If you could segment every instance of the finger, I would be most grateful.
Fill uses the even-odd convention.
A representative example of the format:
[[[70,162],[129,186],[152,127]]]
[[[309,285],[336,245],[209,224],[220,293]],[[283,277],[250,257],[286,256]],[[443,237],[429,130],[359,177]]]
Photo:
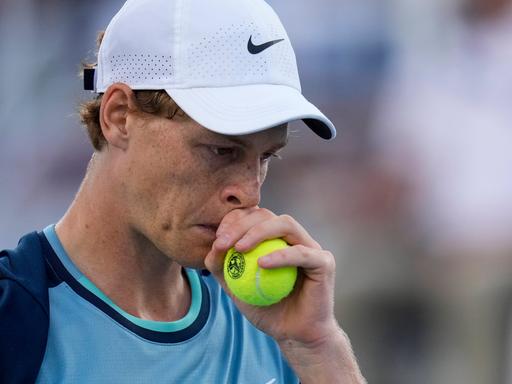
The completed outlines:
[[[236,223],[239,223],[243,218],[248,216],[259,210],[258,206],[253,208],[241,209],[236,209],[231,211],[225,215],[217,230],[217,238],[214,242],[210,251],[205,258],[204,262],[207,269],[218,278],[222,278],[223,274],[223,262],[228,249],[233,245],[236,240],[232,240],[233,234],[233,228],[237,227]]]
[[[230,216],[226,222],[222,222],[217,231],[217,238],[214,244],[218,249],[227,250],[233,246],[251,227],[275,217],[275,214],[268,210],[263,208],[259,208],[249,211],[251,212],[238,212]]]
[[[206,256],[204,262],[206,268],[213,274],[218,277],[223,275],[223,265],[226,251],[215,247],[215,244]]]
[[[289,245],[296,245],[300,244],[315,249],[321,249],[321,247],[297,221],[288,215],[283,215],[279,216],[275,216],[268,220],[263,221],[252,226],[235,245],[235,247],[238,251],[243,252],[248,251],[260,243],[265,240],[277,238],[283,238]]]
[[[239,209],[234,209],[227,213],[222,219],[217,230],[218,233],[223,231],[223,229],[228,227],[234,223],[238,222],[242,217],[244,217],[257,210],[260,209],[258,206],[255,207]]]
[[[319,250],[306,247],[302,245],[296,245],[291,247],[279,250],[271,253],[258,259],[258,265],[262,268],[270,269],[279,267],[294,266],[302,268],[305,273],[310,276],[316,274],[323,276],[330,276],[334,274],[335,268],[335,259],[331,252],[323,250]]]

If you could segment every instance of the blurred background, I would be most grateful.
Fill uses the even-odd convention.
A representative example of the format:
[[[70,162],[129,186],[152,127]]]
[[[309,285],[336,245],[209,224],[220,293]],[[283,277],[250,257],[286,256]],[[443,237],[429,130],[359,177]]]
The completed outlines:
[[[363,372],[370,384],[428,383],[471,384],[512,383],[512,166],[512,0],[271,0],[295,47],[305,95],[331,117],[340,132],[335,141],[326,144],[300,124],[292,124],[292,138],[280,161],[274,161],[264,189],[262,206],[295,216],[327,248],[335,254],[337,262],[336,315],[350,337]],[[79,104],[93,95],[83,90],[78,75],[81,61],[94,61],[96,36],[122,4],[121,0],[0,0],[0,248],[14,248],[20,235],[57,221],[64,213],[79,186],[92,151],[76,113]]]

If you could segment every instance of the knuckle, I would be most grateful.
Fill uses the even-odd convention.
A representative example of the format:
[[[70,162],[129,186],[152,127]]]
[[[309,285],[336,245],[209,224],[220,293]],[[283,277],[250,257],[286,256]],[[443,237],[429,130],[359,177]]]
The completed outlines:
[[[287,214],[282,214],[284,215],[280,215],[279,218],[290,227],[295,225],[296,223],[295,219],[291,217],[291,216]]]
[[[313,239],[311,239],[312,243],[312,247],[315,249],[320,250],[322,250],[322,248],[320,244],[316,241]]]
[[[329,251],[324,251],[326,250],[322,251],[321,251],[323,255],[325,265],[328,270],[334,271],[336,267],[336,261],[334,255]]]
[[[285,221],[290,222],[294,222],[294,219],[288,214],[284,214],[280,215],[280,218]]]
[[[261,228],[258,226],[254,226],[250,228],[249,228],[245,234],[244,233],[243,238],[246,240],[250,240],[254,238],[258,238],[259,236],[257,235],[261,232]]]
[[[294,248],[300,253],[305,256],[307,256],[309,253],[310,249],[307,247],[301,244],[297,244],[299,245],[295,245]]]
[[[303,247],[301,244],[289,244],[289,245],[293,250],[297,252],[302,253]]]
[[[225,232],[230,231],[232,226],[243,218],[246,214],[243,210],[239,209],[236,209],[229,211],[222,219],[218,229],[218,232]]]
[[[288,256],[287,252],[286,252],[283,250],[279,250],[272,253],[274,254],[273,256],[276,261],[282,262],[286,260]]]
[[[242,209],[233,209],[225,215],[224,220],[233,221],[243,216],[244,212]]]
[[[258,211],[263,217],[267,217],[270,218],[275,216],[275,214],[271,211],[269,209],[263,208],[259,208]]]

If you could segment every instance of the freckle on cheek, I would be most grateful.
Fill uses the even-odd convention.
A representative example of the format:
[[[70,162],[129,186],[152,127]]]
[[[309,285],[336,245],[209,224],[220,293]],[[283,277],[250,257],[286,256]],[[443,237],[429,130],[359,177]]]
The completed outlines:
[[[162,230],[166,231],[170,230],[171,227],[169,223],[164,223],[162,226]]]

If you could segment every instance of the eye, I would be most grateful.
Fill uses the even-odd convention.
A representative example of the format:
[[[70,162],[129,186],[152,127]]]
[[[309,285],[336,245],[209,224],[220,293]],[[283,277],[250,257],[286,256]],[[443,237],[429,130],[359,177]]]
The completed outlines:
[[[236,148],[232,147],[231,147],[210,146],[209,147],[210,151],[217,156],[224,157],[229,156],[233,156],[235,153]]]

